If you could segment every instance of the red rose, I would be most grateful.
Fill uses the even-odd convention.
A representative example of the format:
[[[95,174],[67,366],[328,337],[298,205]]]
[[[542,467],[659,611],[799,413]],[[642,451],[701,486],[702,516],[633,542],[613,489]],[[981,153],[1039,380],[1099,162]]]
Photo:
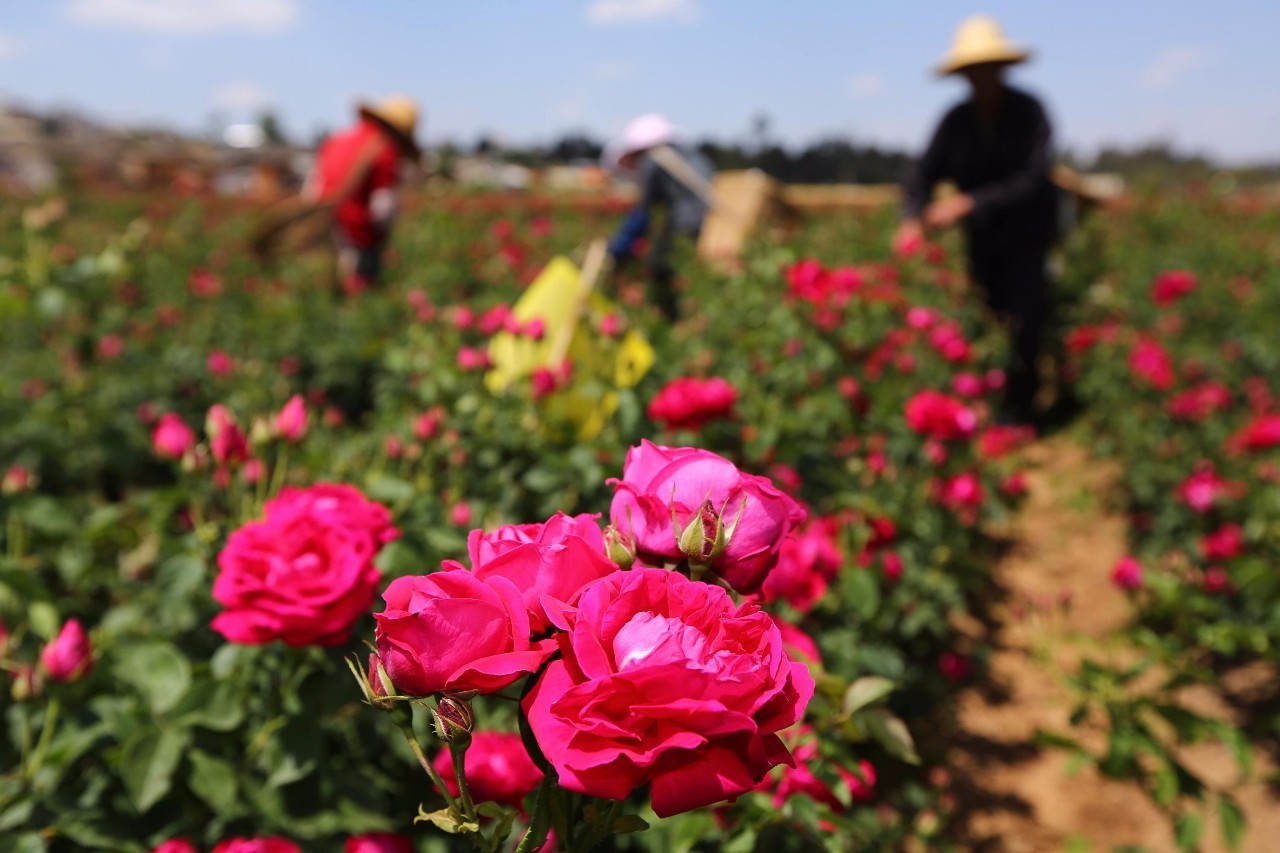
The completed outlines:
[[[219,573],[213,587],[213,596],[226,609],[213,620],[212,627],[233,643],[262,644],[281,640],[292,646],[340,644],[346,640],[354,622],[370,608],[381,575],[372,563],[382,544],[400,535],[391,525],[389,512],[348,485],[321,484],[304,489],[287,488],[265,505],[265,519],[247,524],[232,534],[218,558]]]
[[[1240,555],[1243,550],[1243,540],[1242,529],[1239,524],[1228,523],[1214,531],[1201,537],[1200,544],[1200,550],[1205,559],[1211,561],[1218,561],[1229,560]]]
[[[531,644],[529,616],[519,589],[504,577],[496,576],[483,581],[464,569],[458,568],[420,576],[402,577],[392,582],[383,595],[387,608],[375,615],[377,647],[384,669],[401,694],[423,696],[446,691],[492,693],[537,670],[554,649],[550,641]]]
[[[907,402],[904,415],[912,431],[940,440],[964,439],[971,436],[977,424],[977,417],[974,411],[958,400],[936,391],[926,390],[918,393]]]
[[[1166,307],[1175,303],[1195,289],[1197,282],[1195,274],[1189,271],[1181,270],[1174,270],[1160,273],[1153,282],[1151,288],[1151,296],[1153,301],[1157,306]]]
[[[348,838],[344,844],[343,853],[413,853],[413,845],[410,839],[401,835],[389,833],[370,833],[364,835]]]
[[[639,569],[617,573],[588,587],[575,610],[563,612],[562,658],[552,662],[522,705],[542,751],[557,771],[562,787],[607,799],[623,799],[640,785],[649,784],[654,810],[661,818],[737,797],[757,785],[772,766],[792,761],[777,732],[798,722],[815,688],[807,667],[788,658],[779,632],[769,615],[751,603],[736,607],[725,590],[662,569]]]
[[[197,849],[192,844],[192,843],[184,838],[176,838],[164,842],[152,849],[151,853],[198,853]]]
[[[1130,591],[1139,590],[1143,585],[1143,567],[1136,559],[1126,556],[1120,560],[1112,570],[1111,577],[1113,584],[1119,588]]]
[[[711,568],[741,594],[754,594],[776,562],[783,540],[807,515],[801,506],[765,478],[740,472],[732,463],[704,449],[662,447],[646,441],[628,451],[621,480],[610,480],[616,489],[610,514],[614,528],[631,536],[641,559],[657,564],[685,559],[673,529],[673,513],[679,531],[700,517],[710,540],[718,522],[729,540],[723,552],[710,560]]]
[[[153,448],[157,455],[171,459],[180,459],[196,445],[196,433],[175,413],[166,413],[160,419],[152,435]]]
[[[471,744],[465,754],[465,775],[471,794],[476,801],[491,801],[520,808],[526,795],[541,783],[544,775],[529,756],[519,734],[492,732],[474,732]],[[433,767],[441,776],[452,795],[459,796],[450,749],[445,748],[433,760]]]
[[[502,527],[488,534],[472,529],[468,541],[472,571],[481,580],[500,576],[512,582],[522,593],[534,635],[541,633],[550,626],[541,600],[545,595],[563,604],[572,604],[584,586],[617,570],[617,566],[605,556],[603,536],[598,525],[598,515],[585,514],[573,517],[558,513],[546,523]]]
[[[1144,338],[1135,345],[1130,354],[1128,363],[1131,373],[1158,390],[1167,391],[1173,386],[1175,379],[1171,358],[1165,349],[1156,341],[1150,338]]]
[[[301,853],[301,849],[297,844],[278,836],[260,838],[251,838],[239,837],[224,841],[214,847],[212,853]]]
[[[705,380],[689,377],[674,379],[661,389],[650,402],[647,409],[648,416],[668,429],[700,430],[709,421],[730,417],[738,396],[735,388],[724,379],[716,377]]]

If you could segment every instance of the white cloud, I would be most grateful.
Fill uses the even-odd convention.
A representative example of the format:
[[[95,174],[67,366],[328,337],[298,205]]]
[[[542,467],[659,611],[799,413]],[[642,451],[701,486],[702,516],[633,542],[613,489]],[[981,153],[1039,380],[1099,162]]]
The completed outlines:
[[[848,80],[848,90],[857,97],[872,97],[880,93],[883,87],[883,79],[879,74],[872,72],[863,72],[855,75]]]
[[[697,0],[591,0],[586,9],[587,20],[593,24],[606,25],[668,21],[686,24],[696,23],[700,18],[701,12]]]
[[[11,59],[19,55],[21,52],[22,45],[18,39],[6,33],[0,32],[0,61]]]
[[[238,31],[262,35],[279,32],[292,26],[299,19],[300,7],[297,0],[72,0],[65,8],[65,14],[71,21],[85,25],[110,27],[176,35],[197,35]]]
[[[273,97],[259,85],[250,81],[237,81],[220,86],[213,92],[213,106],[231,112],[246,113],[268,108],[273,104]]]
[[[1165,49],[1149,64],[1145,67],[1138,80],[1143,88],[1155,90],[1168,88],[1188,73],[1206,65],[1211,57],[1210,52],[1203,47],[1189,46],[1173,46]]]

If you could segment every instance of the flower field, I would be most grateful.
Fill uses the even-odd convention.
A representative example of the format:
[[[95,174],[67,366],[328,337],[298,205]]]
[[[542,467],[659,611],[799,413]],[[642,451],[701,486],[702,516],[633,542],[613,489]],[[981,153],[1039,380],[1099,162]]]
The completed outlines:
[[[835,850],[947,849],[960,819],[945,760],[954,693],[981,676],[986,651],[958,628],[993,596],[991,569],[1026,488],[1021,451],[1035,431],[996,423],[1005,344],[966,285],[958,240],[890,251],[893,212],[819,219],[762,238],[733,274],[685,263],[685,320],[668,327],[625,275],[585,302],[572,340],[520,301],[559,254],[573,258],[616,217],[556,204],[518,210],[413,199],[396,233],[386,283],[362,292],[335,286],[325,258],[305,255],[266,265],[243,248],[254,213],[223,202],[172,197],[72,198],[0,211],[0,516],[0,656],[8,676],[0,750],[0,832],[13,850]],[[1069,430],[1121,467],[1131,552],[1114,574],[1133,602],[1133,622],[1120,639],[1162,683],[1123,695],[1082,687],[1082,720],[1097,704],[1111,720],[1107,753],[1092,756],[1110,777],[1132,779],[1171,815],[1183,849],[1198,849],[1208,804],[1228,848],[1245,832],[1229,792],[1207,793],[1168,744],[1201,736],[1231,743],[1242,757],[1277,744],[1276,716],[1258,710],[1236,727],[1179,705],[1177,690],[1243,667],[1280,664],[1280,353],[1270,321],[1280,314],[1280,214],[1194,197],[1100,216],[1068,242],[1061,288],[1060,410],[1077,401]],[[511,369],[510,353],[550,353],[535,369]],[[1091,755],[1066,731],[1054,743]]]

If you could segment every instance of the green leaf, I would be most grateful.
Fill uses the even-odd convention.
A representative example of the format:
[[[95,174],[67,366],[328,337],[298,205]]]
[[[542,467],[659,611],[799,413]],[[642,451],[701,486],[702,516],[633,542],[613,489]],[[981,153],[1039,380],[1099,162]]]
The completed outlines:
[[[180,760],[187,741],[187,731],[183,729],[163,728],[158,733],[144,729],[137,731],[124,747],[121,762],[121,775],[127,792],[136,809],[143,814],[170,791],[173,774]]]
[[[611,827],[611,832],[615,834],[624,834],[643,831],[649,828],[649,824],[640,815],[634,814],[629,814],[616,817]]]
[[[1222,838],[1227,848],[1233,851],[1239,850],[1243,840],[1246,823],[1245,816],[1237,803],[1227,795],[1221,795],[1219,799],[1218,814]]]
[[[29,832],[16,837],[13,841],[12,853],[44,853],[47,849],[45,841],[38,833],[33,832]]]
[[[407,503],[413,499],[416,493],[412,484],[404,480],[385,474],[379,473],[371,475],[368,479],[366,492],[371,499],[390,504]]]
[[[69,536],[76,531],[77,525],[74,519],[62,505],[52,498],[44,495],[39,495],[34,498],[20,510],[20,517],[35,531],[52,538],[61,538]]]
[[[118,679],[133,686],[144,696],[154,714],[163,714],[175,706],[189,688],[191,681],[191,666],[185,656],[169,643],[157,641],[120,647],[114,653],[115,660],[114,673]]]
[[[850,684],[843,697],[842,710],[844,714],[852,714],[886,697],[894,690],[896,685],[891,680],[878,676],[866,676],[856,680]]]
[[[192,791],[209,805],[215,813],[224,818],[234,818],[239,812],[236,772],[232,765],[221,759],[194,749],[188,756],[191,766],[188,783]]]
[[[909,764],[920,764],[920,759],[915,750],[912,736],[904,723],[887,711],[877,709],[866,713],[868,728],[873,737],[893,756]]]
[[[1188,813],[1179,817],[1175,823],[1175,839],[1179,850],[1185,853],[1191,853],[1199,848],[1204,821],[1201,815],[1193,813]]]
[[[235,685],[229,682],[210,683],[206,681],[198,683],[184,698],[175,716],[183,725],[200,727],[216,731],[231,731],[240,725],[244,717],[244,709],[238,698]]]
[[[33,632],[39,637],[46,640],[51,640],[59,633],[61,622],[56,607],[48,602],[37,601],[31,603],[28,608],[28,622]]]

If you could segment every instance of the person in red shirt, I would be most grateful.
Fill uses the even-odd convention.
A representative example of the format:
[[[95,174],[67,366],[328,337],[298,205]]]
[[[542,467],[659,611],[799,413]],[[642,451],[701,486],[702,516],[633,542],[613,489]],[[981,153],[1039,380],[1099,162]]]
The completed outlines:
[[[347,290],[357,292],[377,282],[381,271],[381,257],[392,227],[399,204],[400,164],[405,159],[417,160],[420,151],[414,137],[418,114],[416,103],[406,96],[392,96],[373,104],[361,104],[358,108],[359,121],[353,127],[326,138],[317,152],[314,170],[303,192],[306,199],[332,205],[340,275]]]

